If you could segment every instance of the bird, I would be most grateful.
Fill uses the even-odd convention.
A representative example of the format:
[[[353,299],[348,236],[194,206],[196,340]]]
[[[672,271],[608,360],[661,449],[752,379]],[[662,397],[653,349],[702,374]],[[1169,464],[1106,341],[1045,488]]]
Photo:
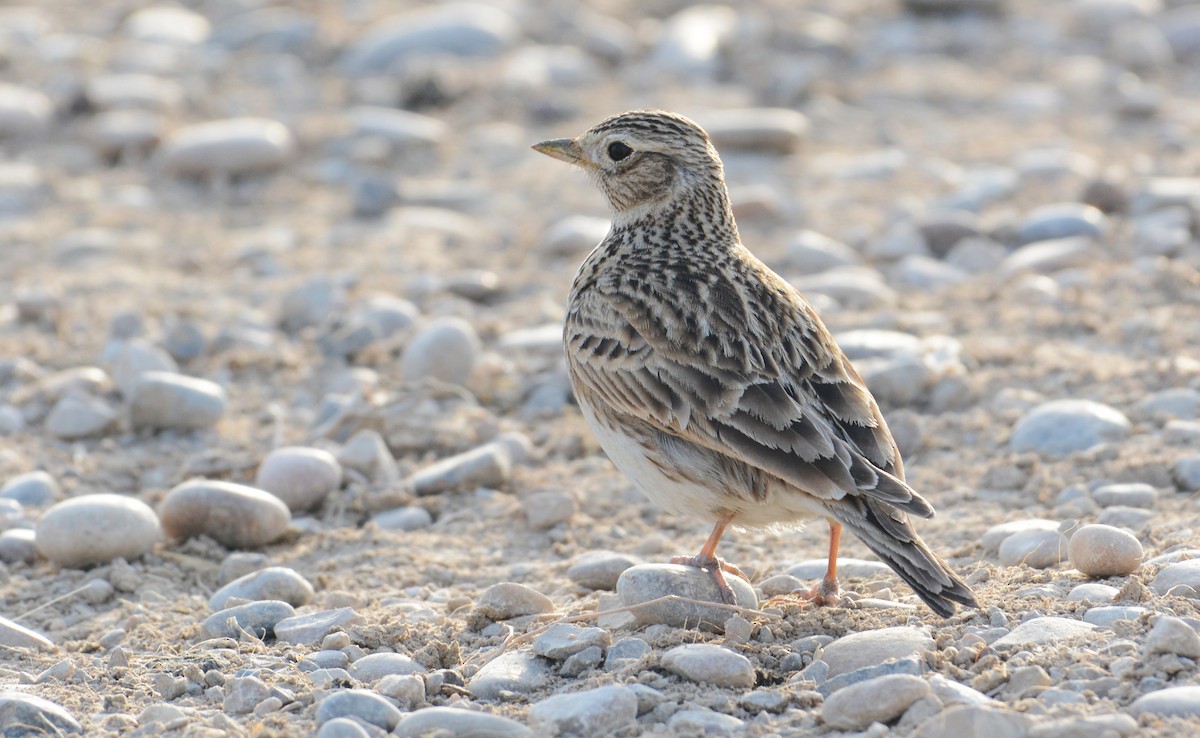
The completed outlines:
[[[611,208],[611,229],[580,266],[568,295],[563,338],[570,381],[581,413],[609,458],[645,495],[671,514],[705,520],[714,528],[697,555],[670,559],[709,572],[724,603],[736,602],[725,574],[747,578],[741,570],[717,557],[716,550],[727,528],[790,531],[810,520],[827,520],[830,532],[827,570],[819,583],[797,596],[818,606],[838,603],[837,561],[841,532],[847,528],[896,573],[935,613],[948,618],[958,605],[978,607],[973,591],[917,534],[911,518],[931,518],[935,508],[906,482],[902,458],[875,399],[806,298],[744,247],[732,211],[721,159],[708,134],[690,118],[660,110],[634,110],[609,117],[575,138],[552,139],[531,146],[536,151],[583,169],[600,189]]]

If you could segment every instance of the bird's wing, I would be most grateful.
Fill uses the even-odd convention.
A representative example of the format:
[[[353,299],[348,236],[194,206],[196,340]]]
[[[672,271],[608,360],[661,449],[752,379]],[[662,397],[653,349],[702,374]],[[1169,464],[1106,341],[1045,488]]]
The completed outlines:
[[[757,322],[763,306],[732,305],[736,290],[710,292],[713,307],[695,321],[680,317],[680,311],[624,293],[591,289],[573,300],[564,335],[574,384],[593,402],[603,402],[612,410],[646,422],[662,431],[744,462],[819,498],[835,502],[850,494],[885,503],[901,526],[906,523],[901,509],[926,518],[934,509],[904,482],[899,454],[880,413],[863,382],[801,296],[783,282],[780,303],[769,307],[794,314],[773,315],[770,327]]]

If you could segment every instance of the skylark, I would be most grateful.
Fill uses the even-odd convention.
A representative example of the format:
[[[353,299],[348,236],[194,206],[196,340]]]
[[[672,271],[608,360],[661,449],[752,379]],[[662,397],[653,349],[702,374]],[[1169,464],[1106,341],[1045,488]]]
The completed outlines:
[[[533,149],[585,169],[607,198],[613,212],[610,233],[583,262],[570,293],[564,335],[570,377],[581,411],[609,457],[648,497],[673,514],[703,518],[715,526],[698,555],[672,559],[710,571],[725,602],[734,600],[723,572],[745,576],[715,555],[726,527],[785,528],[813,518],[825,518],[830,526],[829,564],[824,579],[803,597],[824,605],[837,601],[836,561],[841,530],[848,527],[942,617],[951,615],[956,603],[977,607],[972,591],[917,535],[908,516],[931,517],[934,508],[906,483],[899,451],[870,392],[803,295],[743,247],[732,213],[720,158],[706,133],[695,122],[664,111],[632,111],[608,118],[577,138],[545,141]]]

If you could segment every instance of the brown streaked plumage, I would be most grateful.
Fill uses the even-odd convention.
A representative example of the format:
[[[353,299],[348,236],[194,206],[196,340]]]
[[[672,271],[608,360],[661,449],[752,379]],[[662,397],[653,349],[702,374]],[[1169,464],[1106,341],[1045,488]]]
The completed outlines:
[[[580,267],[570,294],[564,336],[571,379],[579,405],[608,455],[651,499],[673,513],[707,519],[715,528],[698,555],[675,560],[710,570],[727,602],[733,595],[721,572],[742,573],[716,558],[715,550],[726,526],[779,527],[814,518],[827,518],[832,529],[826,578],[807,595],[818,602],[837,601],[836,564],[840,528],[847,527],[899,574],[934,611],[948,617],[956,603],[977,606],[971,589],[917,536],[908,516],[931,517],[934,508],[906,483],[898,449],[871,394],[804,297],[750,253],[741,242],[731,210],[720,158],[705,132],[689,119],[661,111],[633,111],[609,118],[577,138],[543,142],[534,149],[586,169],[614,210],[611,231]]]

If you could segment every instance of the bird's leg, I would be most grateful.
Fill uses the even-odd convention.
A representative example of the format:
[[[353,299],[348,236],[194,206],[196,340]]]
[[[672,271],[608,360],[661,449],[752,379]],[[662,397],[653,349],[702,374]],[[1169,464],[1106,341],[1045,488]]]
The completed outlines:
[[[717,546],[726,528],[731,521],[730,516],[717,521],[712,532],[704,545],[696,556],[677,556],[670,559],[671,563],[685,565],[699,568],[708,572],[716,584],[722,600],[726,604],[736,604],[736,598],[724,575],[728,572],[749,582],[749,577],[736,566],[725,562],[715,556]]]
[[[817,605],[836,605],[839,598],[839,586],[836,578],[837,560],[842,526],[830,519],[830,539],[827,570],[820,583],[814,585],[806,594],[802,594],[800,598]]]

